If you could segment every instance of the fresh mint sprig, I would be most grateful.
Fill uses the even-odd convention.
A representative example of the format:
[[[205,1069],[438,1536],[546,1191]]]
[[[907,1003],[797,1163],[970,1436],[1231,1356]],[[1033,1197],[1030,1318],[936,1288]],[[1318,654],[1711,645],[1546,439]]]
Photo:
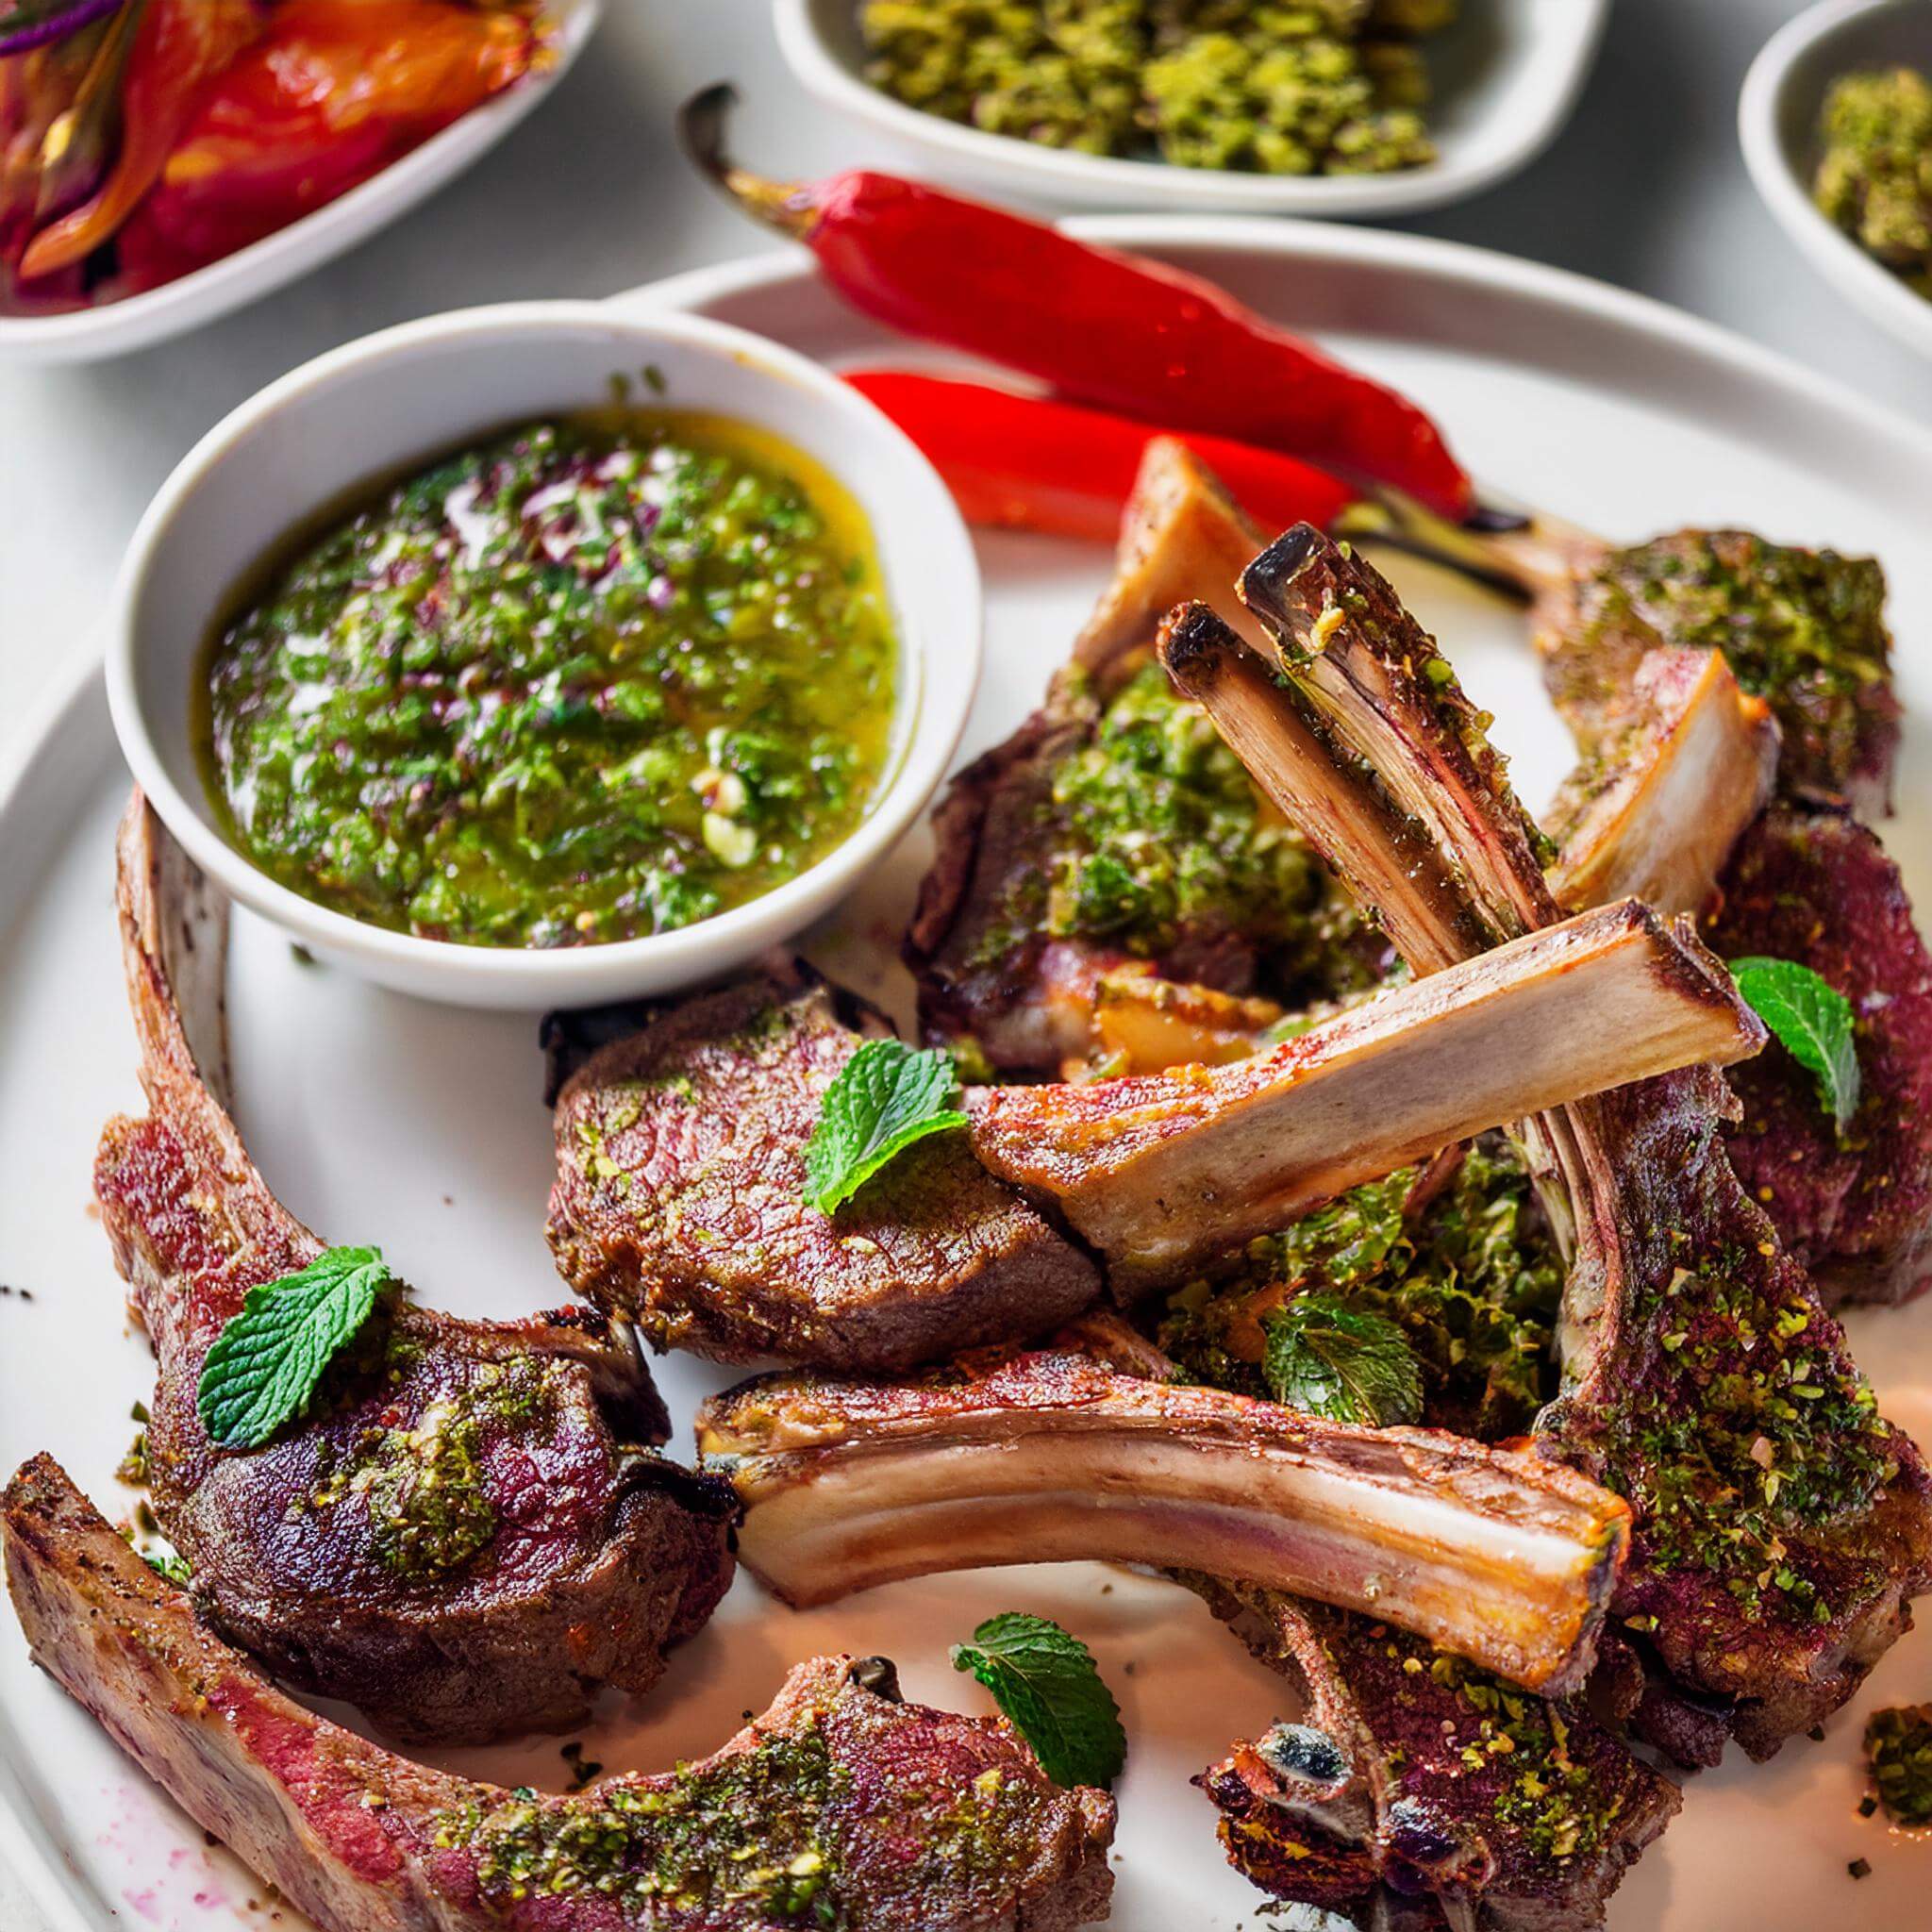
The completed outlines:
[[[211,1440],[223,1447],[243,1449],[258,1446],[307,1405],[328,1364],[358,1334],[375,1308],[379,1293],[392,1278],[375,1247],[329,1248],[298,1272],[250,1289],[241,1310],[226,1323],[204,1359],[197,1393],[197,1409]]]
[[[1334,1421],[1376,1427],[1415,1423],[1422,1416],[1424,1391],[1420,1362],[1400,1327],[1383,1316],[1353,1307],[1331,1295],[1303,1294],[1264,1318],[1263,1375],[1276,1402]]]
[[[864,1041],[827,1088],[806,1155],[806,1202],[828,1215],[905,1148],[932,1134],[966,1124],[966,1116],[952,1106],[960,1085],[958,1071],[949,1054],[938,1049],[915,1050],[892,1037]]]
[[[1857,1109],[1862,1086],[1856,1046],[1856,1015],[1849,1000],[1814,971],[1797,962],[1774,958],[1749,957],[1728,962],[1740,995],[1788,1051],[1815,1077],[1821,1102],[1841,1134]]]
[[[1126,1741],[1116,1704],[1086,1645],[1049,1619],[1010,1611],[988,1619],[974,1631],[972,1643],[955,1645],[950,1654],[956,1670],[971,1673],[993,1696],[1000,1708],[1031,1746],[1049,1778],[1063,1788],[1087,1785],[1108,1788],[1123,1769]]]

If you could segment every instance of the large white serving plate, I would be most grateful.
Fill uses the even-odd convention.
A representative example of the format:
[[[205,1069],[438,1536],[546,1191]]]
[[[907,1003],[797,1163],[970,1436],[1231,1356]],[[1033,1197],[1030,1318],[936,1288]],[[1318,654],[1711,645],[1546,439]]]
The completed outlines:
[[[1779,535],[1876,552],[1890,570],[1908,727],[1892,843],[1922,903],[1932,908],[1932,566],[1922,519],[1932,499],[1932,446],[1835,389],[1751,346],[1645,302],[1517,262],[1412,238],[1231,220],[1094,222],[1081,230],[1180,260],[1412,389],[1443,415],[1484,479],[1597,528],[1629,539],[1684,522],[1732,520]],[[92,675],[47,716],[0,803],[0,1278],[34,1295],[0,1297],[0,1469],[50,1448],[112,1515],[130,1506],[112,1473],[152,1374],[89,1206],[91,1155],[105,1118],[138,1103],[111,915],[110,830],[126,784]],[[231,988],[241,1123],[268,1177],[303,1218],[338,1240],[378,1242],[430,1303],[501,1317],[561,1299],[541,1235],[550,1160],[534,1019],[435,1009],[298,963],[268,927],[241,920]],[[980,1709],[983,1694],[946,1667],[946,1648],[992,1610],[1019,1607],[1058,1617],[1091,1641],[1124,1707],[1132,1747],[1121,1795],[1116,1924],[1128,1932],[1224,1932],[1256,1924],[1259,1897],[1222,1864],[1208,1805],[1186,1781],[1229,1742],[1291,1709],[1287,1686],[1247,1659],[1190,1596],[1154,1580],[1087,1566],[996,1573],[895,1587],[804,1615],[783,1610],[746,1578],[647,1703],[609,1713],[587,1746],[608,1767],[658,1768],[723,1739],[796,1659],[827,1648],[896,1657],[911,1696]],[[1924,1924],[1932,1850],[1857,1817],[1859,1732],[1871,1707],[1932,1695],[1932,1639],[1901,1642],[1820,1744],[1798,1740],[1771,1767],[1736,1764],[1692,1782],[1684,1815],[1617,1895],[1613,1932],[1798,1932]],[[261,1888],[183,1818],[48,1681],[32,1672],[11,1620],[0,1616],[0,1852],[19,1867],[61,1932],[260,1924]],[[985,541],[991,652],[967,750],[1005,734],[1032,705],[1107,568],[1099,552],[1020,536]],[[1392,572],[1489,707],[1529,798],[1545,796],[1569,759],[1515,615],[1423,567],[1398,562]],[[626,299],[689,305],[837,360],[895,352],[783,255],[685,278]],[[924,847],[918,833],[815,948],[824,965],[905,996],[892,951]],[[1932,1305],[1855,1317],[1853,1333],[1891,1416],[1932,1440]],[[504,1781],[562,1782],[556,1739],[450,1759]],[[727,1377],[684,1357],[659,1369],[688,1454],[691,1405]]]
[[[55,363],[94,360],[150,346],[252,302],[320,266],[386,226],[467,168],[502,139],[553,91],[586,45],[602,14],[603,0],[552,0],[547,11],[556,25],[551,64],[460,118],[360,185],[279,230],[158,288],[92,308],[41,315],[0,315],[0,362]]]

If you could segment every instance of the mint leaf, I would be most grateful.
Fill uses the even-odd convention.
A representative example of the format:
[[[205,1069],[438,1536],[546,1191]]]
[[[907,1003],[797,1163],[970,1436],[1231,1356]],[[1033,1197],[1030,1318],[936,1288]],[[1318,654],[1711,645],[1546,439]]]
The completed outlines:
[[[1855,1014],[1849,1000],[1811,969],[1792,961],[1754,956],[1728,962],[1740,993],[1775,1037],[1816,1079],[1821,1102],[1841,1133],[1857,1109],[1861,1082],[1855,1041]]]
[[[1375,1427],[1418,1422],[1423,1412],[1423,1384],[1419,1361],[1399,1325],[1379,1315],[1355,1308],[1331,1296],[1305,1293],[1264,1318],[1263,1374],[1276,1402],[1331,1420]]]
[[[225,1448],[252,1448],[263,1442],[306,1405],[327,1365],[367,1321],[380,1291],[391,1278],[376,1248],[329,1248],[298,1273],[250,1289],[242,1309],[226,1323],[204,1359],[196,1404],[210,1439]]]
[[[1110,1786],[1123,1768],[1126,1746],[1118,1708],[1085,1644],[1056,1624],[1038,1616],[1008,1612],[988,1619],[974,1631],[972,1642],[952,1647],[954,1668],[970,1673],[991,1692],[1003,1713],[1025,1738],[1050,1779],[1065,1789],[1079,1785]]]
[[[902,1150],[930,1134],[966,1124],[966,1116],[950,1106],[960,1083],[951,1056],[940,1049],[915,1050],[894,1038],[864,1041],[834,1079],[823,1097],[820,1115],[806,1151],[806,1202],[828,1215]]]
[[[159,1575],[178,1588],[186,1588],[190,1582],[192,1574],[186,1560],[172,1551],[142,1551],[142,1560]]]

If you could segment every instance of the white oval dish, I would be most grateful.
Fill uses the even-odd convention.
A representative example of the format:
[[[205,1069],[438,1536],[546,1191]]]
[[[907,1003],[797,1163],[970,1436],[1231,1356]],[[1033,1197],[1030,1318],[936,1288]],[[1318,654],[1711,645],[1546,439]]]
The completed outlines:
[[[1820,274],[1858,309],[1906,344],[1932,356],[1932,300],[1920,295],[1854,242],[1813,204],[1809,185],[1818,157],[1817,121],[1830,83],[1849,69],[1905,61],[1932,75],[1932,0],[1823,0],[1782,27],[1763,47],[1746,75],[1740,98],[1739,124],[1742,151],[1753,181],[1774,217]]]
[[[1440,154],[1430,166],[1382,175],[1291,177],[1207,170],[1068,152],[962,125],[905,105],[865,82],[855,0],[774,0],[779,46],[794,74],[815,97],[886,135],[933,173],[1052,207],[1267,213],[1358,219],[1410,213],[1467,197],[1515,173],[1535,158],[1563,125],[1583,89],[1607,20],[1610,0],[1485,0],[1434,43],[1439,96],[1427,116]]]
[[[211,429],[165,482],[133,538],[109,620],[106,674],[117,735],[137,780],[184,846],[226,891],[323,956],[387,987],[456,1005],[507,1008],[580,1006],[667,991],[730,970],[798,933],[840,899],[918,816],[945,771],[971,708],[980,660],[980,586],[972,544],[945,487],[915,446],[855,391],[797,353],[741,330],[691,315],[625,318],[602,303],[509,304],[408,323],[317,358],[264,390]],[[869,815],[840,847],[766,895],[679,930],[611,943],[548,949],[498,948],[440,941],[376,927],[307,899],[261,873],[221,831],[197,771],[190,703],[202,648],[224,600],[286,533],[361,485],[513,425],[608,402],[613,377],[638,383],[648,367],[664,407],[723,413],[770,430],[815,458],[851,491],[873,529],[899,644],[897,711],[889,766]]]
[[[557,22],[554,62],[436,134],[364,183],[288,225],[220,259],[156,289],[94,308],[37,316],[0,315],[0,359],[50,364],[102,359],[152,345],[238,308],[307,274],[391,223],[462,172],[539,106],[574,63],[602,17],[603,0],[550,0],[549,10]]]

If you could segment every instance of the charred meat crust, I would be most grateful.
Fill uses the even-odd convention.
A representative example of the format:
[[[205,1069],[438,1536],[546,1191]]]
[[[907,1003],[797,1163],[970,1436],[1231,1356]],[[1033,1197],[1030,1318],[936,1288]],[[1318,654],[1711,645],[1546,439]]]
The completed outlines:
[[[1043,1331],[1076,1314],[1101,1293],[1095,1267],[1023,1199],[984,1170],[961,1134],[938,1135],[911,1147],[834,1219],[804,1204],[805,1154],[824,1090],[863,1037],[884,1026],[801,968],[741,980],[660,1012],[641,1033],[600,1049],[565,1085],[555,1114],[558,1163],[547,1230],[559,1270],[576,1291],[639,1325],[651,1341],[740,1362],[772,1355],[866,1369],[896,1369],[978,1343]]]
[[[158,1576],[115,1535],[47,1457],[16,1474],[0,1504],[9,1590],[35,1658],[187,1812],[327,1932],[507,1932],[540,1922],[554,1932],[641,1932],[663,1924],[667,1889],[680,1920],[718,1932],[749,1932],[809,1917],[864,1932],[1065,1932],[1107,1914],[1114,1805],[1101,1790],[1056,1789],[1008,1725],[902,1703],[885,1660],[823,1657],[794,1669],[773,1705],[714,1755],[653,1777],[621,1774],[578,1795],[538,1797],[458,1777],[400,1757],[304,1709],[196,1621],[187,1598]]]
[[[192,1571],[195,1601],[211,1623],[300,1687],[350,1700],[394,1736],[427,1741],[472,1740],[578,1721],[600,1682],[642,1691],[661,1674],[665,1647],[698,1629],[729,1584],[735,1508],[729,1491],[654,1454],[669,1422],[634,1340],[582,1311],[502,1324],[458,1320],[389,1294],[350,1350],[327,1371],[307,1415],[253,1451],[224,1451],[209,1440],[197,1410],[197,1386],[206,1351],[251,1289],[308,1264],[324,1245],[274,1197],[199,1070],[226,1058],[217,994],[226,908],[137,796],[123,824],[120,846],[123,941],[151,1112],[107,1126],[94,1173],[104,1227],[159,1363],[146,1445],[154,1512]]]

